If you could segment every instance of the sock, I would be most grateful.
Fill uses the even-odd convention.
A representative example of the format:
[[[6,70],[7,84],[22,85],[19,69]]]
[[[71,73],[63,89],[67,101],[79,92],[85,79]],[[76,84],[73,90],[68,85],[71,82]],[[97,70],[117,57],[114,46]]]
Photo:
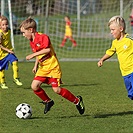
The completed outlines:
[[[0,71],[0,83],[4,83],[5,81],[4,70]]]
[[[59,94],[60,95],[71,102],[74,102],[72,103],[77,104],[79,101],[80,100],[71,93],[71,92],[64,88],[61,88],[61,90]]]
[[[75,40],[73,39],[71,40],[74,46],[78,45],[77,44]]]
[[[19,62],[15,61],[13,62],[12,63],[13,75],[14,80],[15,79],[19,77],[18,74],[18,64],[17,63]]]
[[[61,42],[61,46],[64,46],[67,39],[63,39],[62,44]]]
[[[51,100],[42,88],[38,88],[38,90],[34,91],[35,94],[45,102],[47,102]]]

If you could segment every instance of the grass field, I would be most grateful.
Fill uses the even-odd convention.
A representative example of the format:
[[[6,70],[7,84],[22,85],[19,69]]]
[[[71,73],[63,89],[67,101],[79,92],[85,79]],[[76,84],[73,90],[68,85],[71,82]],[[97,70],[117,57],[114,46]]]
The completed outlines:
[[[61,62],[63,74],[62,80],[63,78],[64,83],[63,87],[67,88],[76,95],[82,95],[85,104],[86,110],[84,115],[80,115],[73,104],[64,99],[58,95],[54,94],[50,86],[42,85],[42,86],[53,100],[55,101],[55,105],[52,107],[51,111],[44,115],[43,112],[43,105],[39,104],[40,100],[37,96],[35,96],[30,87],[31,82],[34,75],[31,72],[34,63],[20,63],[19,64],[21,81],[23,82],[23,87],[17,87],[12,81],[12,75],[11,66],[6,73],[6,78],[7,84],[10,88],[8,90],[4,90],[0,89],[0,110],[1,115],[0,120],[0,133],[133,133],[133,102],[127,98],[127,94],[120,71],[119,72],[118,62],[105,62],[104,66],[100,68],[97,67],[97,62]],[[17,105],[24,102],[25,102],[31,105],[33,110],[33,115],[31,119],[24,120],[20,119],[15,116],[15,109]]]

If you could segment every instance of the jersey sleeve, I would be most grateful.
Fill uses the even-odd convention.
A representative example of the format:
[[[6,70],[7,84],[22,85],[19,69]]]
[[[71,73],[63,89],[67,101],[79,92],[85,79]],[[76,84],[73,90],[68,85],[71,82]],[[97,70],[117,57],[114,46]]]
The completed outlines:
[[[51,43],[49,37],[47,35],[43,35],[45,36],[42,36],[42,41],[41,39],[42,43],[41,44],[41,48],[49,48]]]
[[[116,51],[116,49],[113,42],[112,45],[106,52],[107,55],[112,56]]]

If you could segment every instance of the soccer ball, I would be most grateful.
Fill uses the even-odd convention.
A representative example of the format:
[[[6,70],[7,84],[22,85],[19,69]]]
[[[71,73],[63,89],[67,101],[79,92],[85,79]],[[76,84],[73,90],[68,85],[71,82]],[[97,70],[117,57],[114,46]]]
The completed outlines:
[[[31,118],[32,114],[32,109],[30,105],[26,103],[23,103],[19,104],[16,108],[16,116],[21,119],[26,119]]]

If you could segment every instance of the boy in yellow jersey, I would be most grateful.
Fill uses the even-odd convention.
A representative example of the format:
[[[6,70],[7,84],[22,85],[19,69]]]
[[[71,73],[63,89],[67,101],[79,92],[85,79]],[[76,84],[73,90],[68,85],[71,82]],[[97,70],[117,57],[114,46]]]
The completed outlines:
[[[52,87],[53,91],[59,95],[60,95],[71,102],[75,104],[80,114],[83,114],[85,110],[82,97],[80,96],[75,96],[69,91],[65,88],[60,87],[61,81],[61,76],[62,74],[60,66],[57,58],[51,43],[50,39],[46,34],[38,33],[36,30],[36,23],[33,19],[29,18],[28,18],[21,23],[20,28],[21,33],[22,31],[23,36],[27,38],[30,42],[31,50],[32,48],[33,53],[26,56],[26,59],[29,60],[35,57],[36,59],[35,64],[32,71],[35,73],[35,76],[32,82],[31,87],[35,94],[42,100],[45,105],[44,112],[44,114],[46,114],[54,104],[54,101],[50,99],[48,95],[46,93],[41,87],[42,82],[43,83],[50,84]]]
[[[112,42],[112,47],[107,50],[105,55],[102,57],[98,63],[99,68],[100,67],[102,66],[104,61],[110,58],[115,52],[117,55],[120,67],[121,72],[123,77],[126,88],[128,93],[128,97],[132,100],[133,100],[133,38],[132,38],[127,34],[125,32],[126,27],[125,22],[125,21],[122,17],[118,16],[113,16],[109,21],[108,25],[110,29],[112,35],[115,39]]]
[[[0,84],[2,89],[8,89],[8,87],[5,82],[5,77],[4,70],[7,70],[8,68],[9,61],[12,65],[13,71],[13,76],[14,80],[13,81],[19,86],[23,85],[22,84],[19,80],[18,73],[18,60],[16,56],[14,54],[13,49],[11,43],[10,34],[10,30],[8,26],[8,20],[5,16],[1,16],[0,19]]]
[[[60,47],[64,47],[65,44],[68,38],[72,43],[73,45],[71,46],[76,47],[77,45],[77,44],[73,37],[72,36],[72,31],[71,26],[72,22],[70,21],[70,17],[69,16],[65,16],[65,18],[64,19],[66,23],[65,28],[65,34],[61,44]]]

